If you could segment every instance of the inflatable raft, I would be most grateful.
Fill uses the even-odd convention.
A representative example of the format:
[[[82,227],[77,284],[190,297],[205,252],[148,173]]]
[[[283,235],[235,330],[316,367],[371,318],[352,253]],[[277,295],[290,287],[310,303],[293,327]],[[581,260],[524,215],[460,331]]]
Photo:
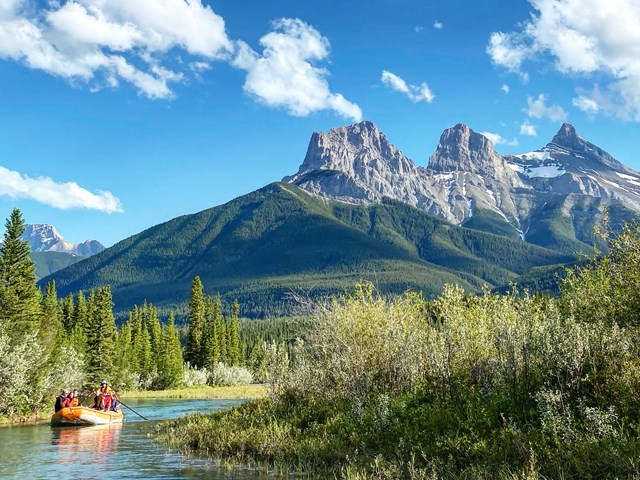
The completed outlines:
[[[102,425],[120,423],[124,421],[124,415],[122,411],[103,411],[81,406],[76,407],[68,407],[60,410],[51,417],[51,425]]]

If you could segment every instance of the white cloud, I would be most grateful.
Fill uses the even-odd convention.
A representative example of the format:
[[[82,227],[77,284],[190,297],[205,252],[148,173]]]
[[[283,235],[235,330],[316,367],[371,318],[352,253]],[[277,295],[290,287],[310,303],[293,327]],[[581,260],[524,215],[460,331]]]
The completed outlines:
[[[418,33],[422,32],[424,30],[424,26],[415,26],[414,29],[415,32]]]
[[[517,146],[519,141],[515,138],[510,141],[506,139],[500,135],[496,133],[488,132],[481,132],[481,134],[489,139],[495,145],[503,144],[510,146]]]
[[[438,30],[442,30],[443,28],[443,23],[437,20],[433,22],[433,28],[437,29]]]
[[[537,98],[527,97],[528,108],[525,111],[529,117],[538,119],[547,118],[553,121],[564,121],[568,117],[562,106],[556,105],[546,106],[547,95],[541,93]]]
[[[622,119],[640,121],[640,20],[640,2],[632,0],[529,0],[535,11],[529,20],[524,22],[519,30],[510,33],[496,32],[490,36],[487,51],[495,64],[521,74],[525,61],[539,61],[547,64],[552,63],[556,71],[578,81],[592,82],[597,77],[602,85],[591,84],[589,98],[598,104],[597,111],[616,116]],[[592,103],[588,105],[582,102],[590,113],[595,113]]]
[[[593,115],[597,113],[600,109],[599,104],[593,99],[586,96],[580,96],[572,99],[572,105],[584,112]]]
[[[324,68],[315,66],[313,62],[325,60],[329,55],[329,41],[315,29],[299,19],[280,19],[274,23],[274,30],[261,38],[260,43],[264,48],[262,54],[255,53],[245,42],[239,42],[233,65],[247,72],[244,90],[261,102],[269,106],[283,108],[294,116],[305,116],[320,110],[332,110],[342,116],[357,121],[362,120],[362,112],[359,106],[347,100],[340,94],[331,92],[326,78],[330,73]]]
[[[510,89],[509,85],[505,84],[503,84],[501,88],[501,89],[505,94],[509,94],[510,90]]]
[[[537,131],[535,126],[529,123],[529,122],[526,118],[520,126],[520,134],[534,137],[537,136]]]
[[[12,198],[30,199],[62,210],[73,209],[88,209],[111,213],[123,211],[120,200],[107,191],[99,191],[92,193],[81,187],[75,182],[58,183],[48,177],[31,178],[18,172],[0,166],[0,195]]]
[[[423,101],[430,103],[434,102],[435,96],[429,87],[427,83],[422,83],[418,86],[408,84],[400,77],[388,71],[383,70],[381,78],[382,83],[392,89],[406,95],[412,102],[416,103]]]
[[[135,0],[72,0],[61,5],[59,2],[49,2],[47,8],[38,8],[35,0],[8,0],[0,8],[0,58],[18,61],[31,68],[64,78],[75,83],[79,81],[89,83],[93,91],[105,86],[114,88],[122,81],[132,84],[142,94],[150,98],[169,98],[174,96],[169,84],[182,81],[185,74],[173,71],[163,64],[170,49],[179,49],[193,56],[203,57],[208,60],[228,58],[234,46],[226,34],[223,19],[198,0]]]

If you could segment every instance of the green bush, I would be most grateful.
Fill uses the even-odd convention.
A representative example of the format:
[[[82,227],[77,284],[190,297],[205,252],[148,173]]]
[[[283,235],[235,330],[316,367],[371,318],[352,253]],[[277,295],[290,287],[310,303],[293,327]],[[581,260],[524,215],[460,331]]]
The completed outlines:
[[[538,478],[616,478],[640,476],[640,323],[637,319],[640,301],[640,232],[636,226],[625,226],[620,234],[610,240],[610,253],[568,275],[561,299],[526,295],[465,295],[460,287],[450,286],[436,300],[426,301],[414,292],[388,299],[376,296],[369,285],[358,286],[354,294],[334,299],[330,305],[318,306],[316,326],[290,360],[291,368],[272,375],[273,396],[230,412],[169,423],[161,440],[171,431],[178,444],[242,462],[263,462],[285,469],[302,469],[351,478]]]

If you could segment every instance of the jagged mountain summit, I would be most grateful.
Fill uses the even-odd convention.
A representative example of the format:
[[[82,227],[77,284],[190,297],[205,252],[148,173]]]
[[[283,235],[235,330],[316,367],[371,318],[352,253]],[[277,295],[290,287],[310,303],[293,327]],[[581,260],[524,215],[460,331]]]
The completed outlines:
[[[318,196],[349,203],[376,203],[387,197],[407,203],[456,224],[492,231],[496,230],[541,245],[575,251],[591,243],[593,221],[600,218],[602,205],[612,205],[622,217],[627,218],[640,211],[640,173],[623,165],[606,152],[580,137],[573,126],[564,123],[550,143],[538,150],[520,155],[501,155],[496,152],[491,141],[462,123],[444,131],[427,167],[418,166],[389,141],[373,123],[365,121],[351,126],[332,129],[327,133],[313,133],[304,161],[297,174],[282,179]]]
[[[101,243],[95,240],[87,240],[81,243],[75,243],[67,241],[58,233],[54,226],[46,224],[29,224],[25,226],[25,232],[22,236],[23,240],[29,240],[32,252],[60,252],[85,257],[93,255],[105,249]]]

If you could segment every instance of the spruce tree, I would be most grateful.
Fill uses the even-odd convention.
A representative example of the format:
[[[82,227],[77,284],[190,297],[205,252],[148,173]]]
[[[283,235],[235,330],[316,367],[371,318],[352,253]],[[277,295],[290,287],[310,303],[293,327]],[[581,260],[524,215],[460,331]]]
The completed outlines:
[[[86,353],[87,349],[87,334],[89,327],[89,315],[87,303],[84,295],[82,291],[79,291],[77,295],[75,304],[73,308],[73,316],[70,343],[77,352]]]
[[[101,287],[91,292],[88,303],[89,319],[87,333],[87,358],[89,379],[96,382],[101,378],[108,377],[113,373],[114,367],[116,332],[115,320],[112,310],[113,305],[110,287]]]
[[[61,319],[63,328],[66,333],[70,334],[72,330],[75,325],[74,308],[74,304],[73,293],[68,293],[70,294],[61,301]]]
[[[239,305],[237,300],[235,300],[232,305],[231,314],[227,335],[228,339],[227,344],[227,353],[228,363],[235,366],[239,365],[241,356],[240,347],[240,342],[238,328]]]
[[[0,323],[10,326],[8,330],[15,340],[21,338],[24,334],[35,331],[39,326],[41,311],[39,299],[40,293],[36,286],[35,266],[30,256],[30,247],[28,241],[23,241],[21,237],[25,231],[25,224],[20,210],[14,209],[5,225],[4,243],[0,247]]]
[[[149,334],[152,357],[152,369],[158,368],[161,361],[163,344],[163,337],[162,330],[156,308],[151,304],[147,304],[145,300],[143,307],[143,321]]]
[[[220,347],[218,341],[217,328],[219,321],[221,305],[219,295],[214,298],[207,296],[205,299],[205,325],[204,329],[203,342],[205,346],[204,351],[204,365],[207,367],[212,367],[220,361]]]
[[[204,314],[205,310],[203,288],[200,278],[197,275],[193,280],[189,305],[189,315],[188,334],[186,354],[186,360],[193,366],[200,368],[204,365],[203,350],[203,346]]]
[[[182,350],[179,337],[179,333],[175,327],[175,320],[173,312],[169,316],[167,325],[164,330],[164,341],[162,366],[161,375],[163,388],[174,388],[182,385],[183,371],[183,361]]]
[[[40,343],[41,349],[49,356],[60,349],[63,332],[62,323],[60,319],[60,315],[55,280],[46,284],[44,296],[43,294],[41,304],[42,315],[38,335]]]

